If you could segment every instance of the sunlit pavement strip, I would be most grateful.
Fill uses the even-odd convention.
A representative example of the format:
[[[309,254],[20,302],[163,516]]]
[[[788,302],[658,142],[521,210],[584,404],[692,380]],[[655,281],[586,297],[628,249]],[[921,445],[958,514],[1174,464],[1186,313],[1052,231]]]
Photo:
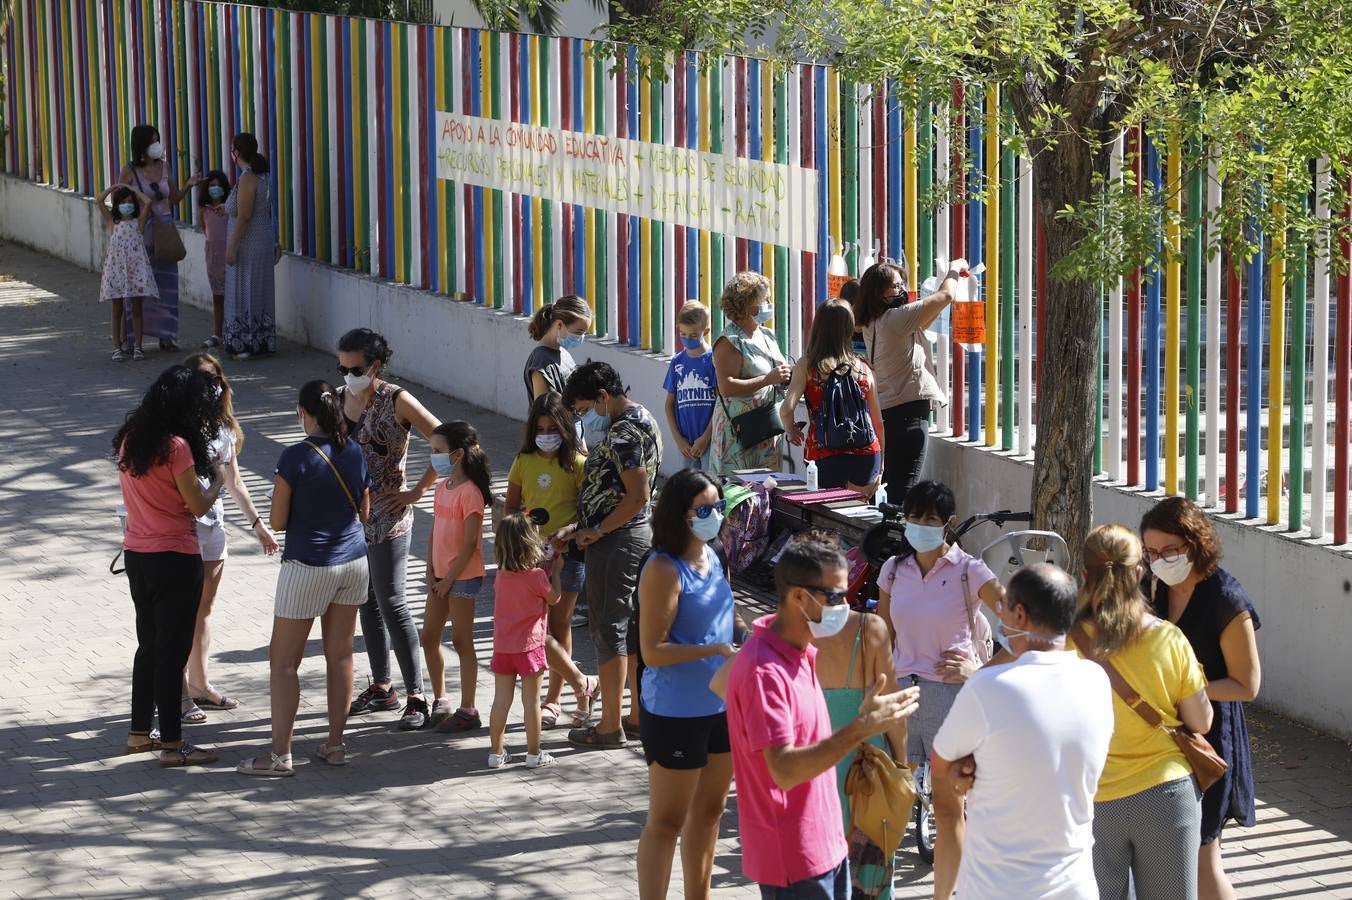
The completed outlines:
[[[212,681],[245,704],[188,730],[189,738],[222,751],[222,763],[204,770],[160,770],[151,756],[123,757],[134,632],[126,581],[107,572],[117,541],[117,481],[108,456],[111,433],[157,372],[179,357],[150,350],[144,363],[110,361],[108,306],[97,304],[98,276],[12,245],[0,247],[0,635],[0,896],[318,896],[635,897],[634,855],[646,808],[646,781],[640,752],[582,753],[567,747],[564,729],[547,733],[546,744],[559,758],[552,771],[486,770],[487,732],[453,739],[394,730],[395,713],[356,718],[348,728],[352,765],[331,770],[307,762],[325,735],[322,657],[316,627],[301,671],[303,695],[296,739],[297,777],[250,781],[233,774],[233,764],[268,743],[267,648],[277,562],[264,558],[228,500],[232,551],[213,620]],[[1226,852],[1242,897],[1352,897],[1352,764],[1347,747],[1266,715],[1251,719],[1259,768],[1260,822],[1254,830],[1230,832]],[[265,497],[281,447],[296,439],[293,406],[297,385],[316,377],[334,378],[332,356],[284,343],[277,357],[227,365],[247,433],[242,463],[255,500]],[[465,418],[475,425],[500,477],[520,443],[520,424],[408,384],[442,419]],[[715,897],[755,897],[758,892],[741,877],[734,802],[724,819],[714,874]],[[481,665],[477,702],[485,717],[492,698],[488,592],[480,601],[476,637]],[[430,517],[430,494],[419,507],[409,573],[410,597],[420,618],[423,563]],[[898,862],[898,898],[930,897],[929,873],[907,844]],[[207,316],[185,308],[181,341],[186,349],[207,335]],[[507,734],[512,753],[525,752],[518,712]],[[583,668],[595,671],[585,631],[576,631]],[[411,470],[426,464],[426,446],[416,441]],[[672,896],[680,896],[680,859],[674,865]],[[448,666],[451,697],[459,690]]]

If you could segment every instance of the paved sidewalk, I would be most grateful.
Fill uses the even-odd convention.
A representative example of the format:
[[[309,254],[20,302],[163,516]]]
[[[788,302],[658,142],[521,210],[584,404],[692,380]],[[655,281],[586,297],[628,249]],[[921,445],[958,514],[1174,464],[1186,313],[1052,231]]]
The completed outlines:
[[[107,572],[116,547],[118,488],[107,442],[155,373],[178,357],[151,352],[143,364],[109,361],[107,308],[96,304],[97,276],[10,244],[0,247],[0,603],[0,766],[0,896],[413,896],[634,898],[634,854],[646,807],[646,776],[639,751],[587,754],[569,749],[560,729],[545,738],[560,764],[545,772],[485,769],[487,733],[453,739],[393,730],[393,714],[356,718],[348,729],[353,765],[332,771],[305,762],[324,736],[323,666],[317,630],[306,653],[296,744],[299,769],[295,778],[255,782],[233,774],[234,762],[267,746],[267,647],[277,562],[264,558],[230,502],[231,555],[214,617],[213,681],[245,704],[188,731],[192,739],[220,749],[223,763],[208,769],[160,770],[149,756],[118,757],[127,726],[133,627],[125,581]],[[1250,720],[1259,762],[1260,826],[1226,840],[1230,868],[1245,897],[1352,897],[1352,759],[1347,746],[1258,713]],[[240,460],[254,496],[262,506],[281,447],[297,438],[293,409],[296,386],[313,377],[333,377],[333,356],[284,343],[276,357],[228,366],[248,440]],[[476,425],[497,472],[504,473],[520,438],[518,423],[408,384],[443,419],[464,418]],[[724,819],[714,874],[715,897],[757,896],[741,876],[734,801]],[[430,495],[418,510],[409,579],[415,614],[420,616],[423,559],[430,519]],[[906,849],[898,875],[899,897],[929,897],[929,871]],[[208,321],[202,312],[183,310],[184,347],[205,336]],[[487,595],[475,626],[480,659],[486,663],[492,638]],[[485,713],[491,702],[491,677],[483,667],[477,703]],[[518,711],[508,732],[509,748],[524,752]],[[594,671],[589,644],[578,631],[582,667]],[[412,468],[426,463],[426,446],[415,440]],[[679,862],[671,893],[679,897]]]

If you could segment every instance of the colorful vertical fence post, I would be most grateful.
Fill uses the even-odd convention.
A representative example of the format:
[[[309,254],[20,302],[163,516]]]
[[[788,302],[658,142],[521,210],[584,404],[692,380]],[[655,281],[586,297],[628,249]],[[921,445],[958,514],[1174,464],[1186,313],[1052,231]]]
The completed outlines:
[[[228,143],[238,130],[253,130],[272,162],[280,244],[289,251],[403,284],[525,315],[566,291],[581,294],[594,309],[594,331],[637,348],[668,353],[676,348],[675,312],[688,297],[710,304],[714,336],[723,333],[720,289],[739,266],[761,270],[771,283],[774,331],[783,351],[801,355],[836,252],[857,277],[868,259],[904,259],[913,292],[942,255],[985,263],[986,342],[968,354],[939,322],[938,378],[953,402],[936,416],[938,428],[1008,452],[1031,453],[1046,266],[1030,168],[1008,148],[1013,121],[997,85],[955,85],[950,102],[902,104],[905,85],[854,85],[824,65],[781,67],[749,58],[652,60],[622,49],[618,71],[594,41],[370,20],[183,0],[22,0],[14,6],[0,60],[6,72],[4,166],[7,173],[92,195],[120,174],[136,123],[157,124],[176,176],[228,166]],[[1105,281],[1095,467],[1114,479],[1204,501],[1270,523],[1346,542],[1348,529],[1348,395],[1352,388],[1352,284],[1315,246],[1299,246],[1288,267],[1281,208],[1270,235],[1248,226],[1257,256],[1240,260],[1213,251],[1222,190],[1211,154],[1130,128],[1113,150],[1112,177],[1133,177],[1164,209],[1156,254],[1145,271]],[[532,185],[440,176],[443,115],[535,130],[566,142],[594,136],[716,158],[741,179],[753,164],[778,173],[810,172],[816,195],[775,194],[776,213],[809,211],[817,222],[790,246],[724,218],[721,232],[654,204],[624,207]],[[655,181],[664,197],[700,192],[696,180],[672,170]],[[1325,203],[1328,165],[1315,170],[1315,214],[1327,219]],[[952,178],[952,202],[930,208],[931,194]],[[958,112],[955,129],[936,114],[950,103]],[[197,218],[191,197],[177,211],[186,224]],[[630,173],[653,163],[648,153],[627,162]]]

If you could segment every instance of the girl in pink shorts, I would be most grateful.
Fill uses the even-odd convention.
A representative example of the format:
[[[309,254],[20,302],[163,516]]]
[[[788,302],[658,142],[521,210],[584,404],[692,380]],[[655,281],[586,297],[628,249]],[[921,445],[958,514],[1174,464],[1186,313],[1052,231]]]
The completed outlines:
[[[494,550],[498,568],[495,580],[493,653],[490,668],[495,677],[495,693],[490,718],[490,741],[489,768],[499,768],[509,760],[504,747],[507,718],[514,696],[517,678],[521,679],[523,714],[527,741],[526,768],[536,768],[553,765],[553,756],[540,748],[541,720],[540,691],[542,674],[546,669],[546,628],[548,607],[558,603],[561,595],[557,566],[551,566],[552,574],[541,567],[543,560],[542,538],[535,524],[525,515],[518,513],[503,517],[496,532]]]

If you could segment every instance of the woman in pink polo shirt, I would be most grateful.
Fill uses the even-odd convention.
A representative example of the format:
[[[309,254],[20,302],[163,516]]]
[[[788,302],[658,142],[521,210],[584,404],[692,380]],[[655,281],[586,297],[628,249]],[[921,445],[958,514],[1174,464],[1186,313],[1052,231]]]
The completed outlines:
[[[982,646],[990,628],[983,629],[981,602],[993,608],[1004,589],[986,564],[949,541],[948,534],[956,522],[956,503],[952,489],[937,481],[920,481],[911,488],[904,501],[905,535],[914,553],[891,558],[880,571],[878,612],[887,623],[893,639],[894,659],[898,681],[920,685],[920,709],[909,723],[907,755],[912,764],[929,759],[932,738],[944,721],[963,682],[982,665]]]
[[[186,743],[181,736],[180,702],[182,673],[190,654],[203,582],[203,563],[197,538],[196,517],[207,514],[219,496],[223,481],[219,466],[211,463],[209,446],[223,425],[215,393],[215,379],[207,373],[176,364],[163,372],[112,439],[127,516],[124,534],[124,559],[136,617],[137,648],[133,668],[131,699],[131,728],[126,746],[127,753],[160,750],[161,767],[207,764],[217,759],[215,752]],[[162,731],[157,739],[151,730],[157,710]],[[205,491],[198,476],[209,480]]]

